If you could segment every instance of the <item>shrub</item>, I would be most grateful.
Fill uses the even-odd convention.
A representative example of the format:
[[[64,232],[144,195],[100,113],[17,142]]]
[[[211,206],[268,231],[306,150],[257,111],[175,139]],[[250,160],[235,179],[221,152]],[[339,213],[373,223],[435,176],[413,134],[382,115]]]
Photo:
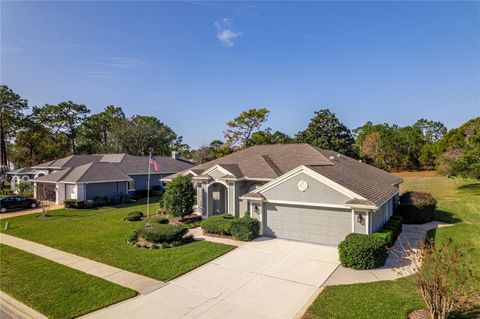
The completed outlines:
[[[136,230],[127,238],[127,242],[131,243],[135,243],[137,241],[139,234],[137,230]]]
[[[187,176],[180,175],[176,177],[167,183],[163,197],[161,202],[164,207],[168,213],[174,216],[183,218],[184,217],[191,214],[193,210],[195,190],[191,181]]]
[[[342,266],[359,270],[375,268],[384,265],[386,259],[388,254],[384,239],[363,234],[353,233],[347,235],[343,241],[341,241],[338,247],[340,258]]]
[[[223,215],[218,215],[210,217],[202,221],[200,225],[203,231],[207,233],[222,235],[231,235],[231,225],[234,218],[232,215],[226,214],[221,214]]]
[[[398,214],[403,217],[403,222],[407,224],[420,224],[432,221],[434,212],[436,207],[436,201],[434,197],[429,193],[425,192],[419,192],[409,191],[404,193],[400,197],[400,204],[398,208]]]
[[[140,221],[144,216],[144,214],[142,212],[138,211],[134,211],[129,213],[128,213],[124,220],[129,221]]]
[[[64,204],[66,208],[73,208],[77,209],[84,208],[85,206],[85,202],[81,200],[73,199],[68,199],[64,201]]]
[[[139,236],[150,242],[155,243],[170,243],[182,240],[182,237],[188,232],[188,228],[182,226],[176,225],[165,224],[153,223],[145,223],[138,231]]]
[[[260,228],[260,224],[258,220],[252,218],[248,215],[245,215],[244,217],[232,220],[230,229],[231,233],[236,239],[245,241],[249,241],[254,239],[258,236]]]
[[[385,243],[388,247],[392,247],[400,234],[402,230],[402,218],[400,217],[392,216],[390,220],[386,223],[384,225],[381,230],[377,232],[372,234],[372,236],[378,238],[382,238],[384,241],[385,239]]]
[[[151,221],[152,222],[160,224],[167,224],[169,223],[169,219],[165,217],[154,217],[156,218],[152,218]]]

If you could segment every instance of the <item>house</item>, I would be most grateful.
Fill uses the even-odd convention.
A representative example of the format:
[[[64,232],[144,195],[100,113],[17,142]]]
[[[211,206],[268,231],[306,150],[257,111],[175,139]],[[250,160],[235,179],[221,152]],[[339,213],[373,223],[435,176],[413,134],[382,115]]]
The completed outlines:
[[[208,162],[163,179],[167,182],[179,174],[190,176],[196,189],[196,211],[205,218],[218,214],[227,213],[240,217],[247,213],[261,222],[260,231],[262,235],[326,244],[337,245],[348,234],[353,232],[367,234],[377,231],[392,216],[394,207],[397,203],[401,179],[384,171],[333,151],[324,150],[305,144],[291,144],[287,145],[262,145],[250,147],[219,159]]]
[[[74,155],[11,172],[12,178],[12,187],[21,181],[33,183],[35,189],[34,197],[38,199],[45,199],[60,203],[67,199],[90,200],[106,197],[111,200],[116,200],[135,191],[147,190],[148,180],[149,156],[134,156],[126,154],[95,154],[93,155]],[[151,166],[150,187],[162,187],[161,178],[193,167],[195,165],[190,161],[179,157],[175,151],[171,156],[155,157],[160,166],[160,171],[155,171],[153,165]]]

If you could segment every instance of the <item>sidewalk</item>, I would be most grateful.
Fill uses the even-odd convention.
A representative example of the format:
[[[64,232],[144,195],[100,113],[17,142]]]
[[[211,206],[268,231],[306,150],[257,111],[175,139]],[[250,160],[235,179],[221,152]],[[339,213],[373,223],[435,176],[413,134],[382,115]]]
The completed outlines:
[[[399,265],[396,255],[397,256],[405,253],[405,247],[412,247],[414,250],[417,246],[417,243],[421,240],[425,240],[427,231],[437,227],[445,227],[451,225],[440,222],[433,221],[428,223],[417,225],[412,225],[404,224],[402,232],[394,246],[393,250],[389,255],[384,266],[378,268],[367,270],[356,270],[339,266],[326,282],[325,281],[324,286],[347,284],[365,283],[383,280],[392,280],[407,276],[411,273],[407,271],[400,271],[408,269],[409,265]]]
[[[114,267],[79,256],[68,253],[33,242],[16,237],[4,234],[0,234],[0,243],[14,247],[69,267],[109,281],[119,285],[136,291],[143,295],[147,294],[166,285],[166,283]]]
[[[228,238],[205,235],[202,230],[200,226],[195,228],[189,229],[188,235],[192,235],[196,240],[203,240],[212,242],[225,244],[238,247],[244,245],[246,242]]]
[[[5,293],[0,290],[0,318],[3,319],[47,319],[47,317],[17,300]]]

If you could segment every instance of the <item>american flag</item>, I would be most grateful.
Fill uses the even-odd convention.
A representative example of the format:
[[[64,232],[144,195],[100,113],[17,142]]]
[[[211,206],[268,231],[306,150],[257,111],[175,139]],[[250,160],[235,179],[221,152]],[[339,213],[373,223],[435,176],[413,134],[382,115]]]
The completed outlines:
[[[160,169],[160,163],[157,161],[156,160],[151,154],[150,157],[149,164],[154,166],[154,171],[159,171]]]

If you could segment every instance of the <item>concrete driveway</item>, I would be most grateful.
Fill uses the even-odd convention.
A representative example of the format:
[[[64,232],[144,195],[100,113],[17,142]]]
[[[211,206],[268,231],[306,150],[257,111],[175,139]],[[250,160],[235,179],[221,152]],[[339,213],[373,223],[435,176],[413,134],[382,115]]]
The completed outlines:
[[[269,238],[260,238],[242,246],[227,254],[195,270],[172,281],[168,285],[149,294],[132,299],[86,316],[92,318],[220,318],[293,318],[299,314],[321,286],[338,266],[338,256],[336,247]]]

